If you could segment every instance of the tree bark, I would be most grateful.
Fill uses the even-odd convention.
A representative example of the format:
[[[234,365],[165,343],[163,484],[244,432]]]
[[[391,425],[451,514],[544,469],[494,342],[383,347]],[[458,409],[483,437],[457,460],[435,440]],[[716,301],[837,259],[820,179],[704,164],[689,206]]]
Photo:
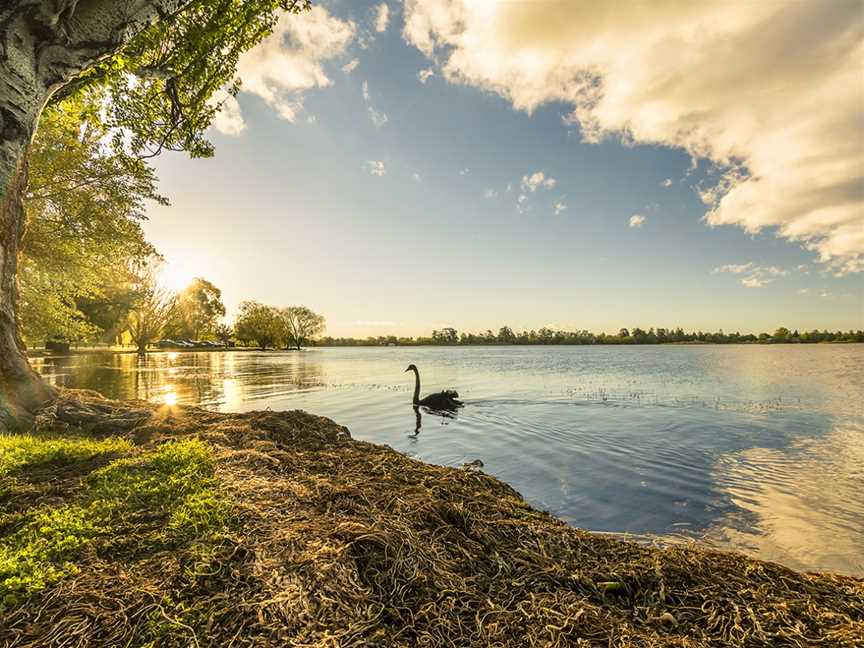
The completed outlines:
[[[183,8],[190,0],[4,0],[0,9],[0,432],[29,428],[36,411],[54,397],[55,391],[41,380],[28,363],[17,320],[17,257],[25,226],[25,215],[22,200],[27,181],[27,152],[44,105],[52,95],[100,60],[115,53],[143,29]]]
[[[32,423],[33,414],[45,403],[51,399],[54,390],[42,381],[26,360],[24,345],[19,333],[16,315],[17,287],[17,255],[24,228],[24,217],[21,197],[26,181],[26,160],[22,159],[7,184],[0,206],[0,432],[27,427]]]

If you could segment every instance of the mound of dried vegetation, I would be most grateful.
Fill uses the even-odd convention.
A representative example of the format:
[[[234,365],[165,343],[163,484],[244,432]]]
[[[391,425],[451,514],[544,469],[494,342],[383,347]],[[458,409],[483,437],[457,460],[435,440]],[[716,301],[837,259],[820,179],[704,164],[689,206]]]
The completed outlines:
[[[0,438],[0,645],[15,646],[844,646],[864,646],[864,581],[848,577],[800,574],[777,565],[694,547],[653,548],[580,531],[528,506],[514,490],[482,472],[425,465],[385,447],[352,440],[345,428],[305,412],[218,414],[196,409],[109,402],[92,394],[69,393],[41,416],[33,436]]]

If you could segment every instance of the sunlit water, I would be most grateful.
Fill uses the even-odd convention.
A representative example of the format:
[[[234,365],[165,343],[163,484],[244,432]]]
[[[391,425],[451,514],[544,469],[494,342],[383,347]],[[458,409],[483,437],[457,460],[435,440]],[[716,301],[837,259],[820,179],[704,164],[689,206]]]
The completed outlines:
[[[224,411],[304,409],[346,425],[355,438],[382,443],[426,461],[454,467],[481,458],[487,471],[510,483],[531,502],[584,529],[695,538],[719,547],[733,548],[799,569],[864,574],[864,345],[801,346],[524,347],[315,349],[301,352],[154,353],[142,360],[129,353],[34,358],[35,367],[57,384],[95,389],[110,397],[194,404]],[[412,362],[420,367],[424,393],[455,387],[467,404],[455,420],[424,413],[419,434],[411,401],[414,376],[402,372]]]

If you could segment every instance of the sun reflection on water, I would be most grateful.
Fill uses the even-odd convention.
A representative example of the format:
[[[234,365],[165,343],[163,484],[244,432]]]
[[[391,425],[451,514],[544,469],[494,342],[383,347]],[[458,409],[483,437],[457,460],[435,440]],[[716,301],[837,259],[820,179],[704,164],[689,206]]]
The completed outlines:
[[[165,405],[170,406],[176,406],[178,401],[178,396],[172,385],[165,385],[166,392],[163,397],[163,401]]]

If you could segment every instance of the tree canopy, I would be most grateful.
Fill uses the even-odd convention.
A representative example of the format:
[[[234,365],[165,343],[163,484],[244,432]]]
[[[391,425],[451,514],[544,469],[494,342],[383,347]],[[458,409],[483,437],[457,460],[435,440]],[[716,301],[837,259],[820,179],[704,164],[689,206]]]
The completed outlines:
[[[57,97],[61,99],[93,86],[102,86],[106,93],[103,104],[106,122],[118,136],[128,138],[127,145],[132,153],[145,157],[155,156],[164,150],[185,151],[195,158],[213,155],[213,146],[204,135],[225,99],[236,94],[242,81],[236,78],[237,64],[242,53],[252,48],[270,34],[283,12],[296,14],[311,7],[310,0],[192,0],[171,16],[157,22],[137,35],[120,51],[89,70],[69,85]]]
[[[109,297],[117,304],[130,303],[131,266],[155,254],[155,250],[145,239],[141,226],[148,201],[167,205],[167,200],[158,193],[155,173],[147,163],[129,152],[119,141],[108,138],[109,130],[95,108],[104,96],[103,92],[91,89],[46,109],[39,132],[30,152],[30,179],[25,198],[28,226],[24,237],[19,276],[20,312],[26,337],[32,340],[60,337],[70,340],[82,340],[111,328],[125,317],[125,312],[116,312],[113,318],[89,317],[86,306],[104,302]]]

